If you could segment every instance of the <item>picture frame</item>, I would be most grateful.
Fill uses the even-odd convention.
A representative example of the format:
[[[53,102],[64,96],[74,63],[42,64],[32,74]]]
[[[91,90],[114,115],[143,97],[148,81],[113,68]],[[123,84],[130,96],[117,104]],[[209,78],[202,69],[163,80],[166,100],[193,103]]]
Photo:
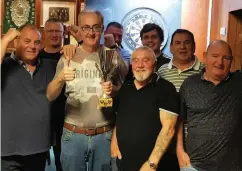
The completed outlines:
[[[42,8],[40,20],[40,27],[43,27],[45,22],[50,18],[55,18],[63,22],[63,24],[68,25],[75,24],[76,22],[76,0],[42,0]]]

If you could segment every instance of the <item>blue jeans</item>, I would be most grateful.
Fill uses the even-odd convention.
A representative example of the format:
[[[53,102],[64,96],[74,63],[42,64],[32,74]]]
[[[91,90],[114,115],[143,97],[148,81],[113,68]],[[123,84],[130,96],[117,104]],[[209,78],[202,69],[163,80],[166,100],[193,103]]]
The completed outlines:
[[[196,169],[191,165],[190,166],[183,168],[180,169],[180,171],[199,171]]]
[[[111,131],[93,136],[88,136],[84,134],[81,134],[75,133],[64,128],[61,143],[61,160],[63,171],[109,171],[110,169],[110,162],[111,158],[110,151],[110,146],[112,133],[112,129]]]

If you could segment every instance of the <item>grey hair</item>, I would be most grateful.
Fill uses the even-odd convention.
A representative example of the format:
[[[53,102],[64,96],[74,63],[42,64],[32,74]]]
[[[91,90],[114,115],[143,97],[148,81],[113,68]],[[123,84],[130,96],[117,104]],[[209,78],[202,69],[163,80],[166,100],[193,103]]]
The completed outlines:
[[[78,20],[79,22],[78,25],[81,25],[79,24],[80,22],[81,23],[83,15],[90,13],[95,14],[99,17],[102,25],[104,24],[104,18],[101,12],[97,10],[89,9],[84,9],[78,16]]]
[[[155,63],[157,59],[155,53],[152,49],[147,46],[143,46],[139,47],[133,51],[130,59],[130,64],[132,61],[132,59],[134,55],[137,51],[146,51],[150,53],[153,59],[154,63]]]

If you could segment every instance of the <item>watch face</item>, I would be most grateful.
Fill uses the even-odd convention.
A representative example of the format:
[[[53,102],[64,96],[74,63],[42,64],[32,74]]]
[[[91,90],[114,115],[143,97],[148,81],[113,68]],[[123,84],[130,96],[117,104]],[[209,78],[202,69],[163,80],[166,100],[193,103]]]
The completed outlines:
[[[141,46],[142,46],[142,44],[140,36],[140,32],[144,25],[148,23],[154,23],[158,25],[163,29],[164,33],[164,40],[161,46],[161,50],[164,47],[167,42],[168,38],[168,30],[167,30],[165,22],[161,14],[154,10],[149,8],[137,8],[127,13],[129,14],[126,14],[122,21],[122,25],[124,26],[124,33],[123,38],[125,43],[130,50],[133,50]]]

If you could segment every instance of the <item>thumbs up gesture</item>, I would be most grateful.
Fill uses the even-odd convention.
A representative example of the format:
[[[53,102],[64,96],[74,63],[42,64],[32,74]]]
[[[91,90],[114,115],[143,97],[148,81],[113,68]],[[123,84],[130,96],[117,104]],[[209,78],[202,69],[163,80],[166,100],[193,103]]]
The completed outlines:
[[[64,63],[64,67],[60,73],[59,73],[58,77],[60,82],[65,83],[66,81],[70,81],[74,80],[75,76],[76,69],[73,68],[69,66],[70,64],[70,59],[69,57],[65,57],[64,59],[63,57]]]
[[[65,60],[64,63],[64,67],[63,71],[64,75],[64,80],[66,81],[70,81],[74,80],[75,76],[75,71],[77,70],[69,66],[70,62],[70,58],[67,57],[63,60]]]

